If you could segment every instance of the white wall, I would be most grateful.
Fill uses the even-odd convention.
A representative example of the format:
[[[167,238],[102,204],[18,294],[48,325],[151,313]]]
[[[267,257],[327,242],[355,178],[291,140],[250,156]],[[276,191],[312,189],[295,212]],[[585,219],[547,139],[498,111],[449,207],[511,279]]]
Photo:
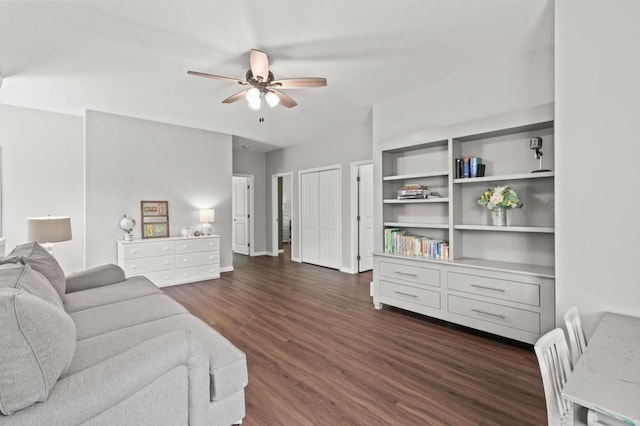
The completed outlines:
[[[254,239],[253,253],[267,253],[266,236],[266,220],[267,210],[266,193],[268,184],[266,177],[266,153],[234,149],[233,152],[233,174],[243,174],[254,175],[254,186],[253,190],[254,198],[254,227],[253,231]]]
[[[84,222],[83,149],[83,121],[82,117],[9,106],[0,104],[0,146],[2,150],[2,235],[7,239],[6,248],[8,254],[17,244],[26,242],[26,217],[50,215],[62,215],[71,217],[73,240],[68,242],[56,243],[54,253],[66,273],[72,273],[83,269]]]
[[[554,101],[554,53],[553,46],[513,58],[510,58],[470,70],[463,70],[458,74],[395,98],[383,103],[374,105],[374,139],[378,140],[390,137],[395,137],[430,127],[437,127],[548,103]]]
[[[344,270],[350,270],[354,267],[350,254],[351,241],[350,206],[350,162],[372,159],[371,133],[372,123],[371,113],[367,113],[358,121],[354,121],[350,131],[336,135],[320,138],[316,142],[293,146],[267,153],[267,178],[269,183],[267,187],[267,246],[270,247],[272,231],[271,226],[274,222],[271,217],[271,176],[278,173],[293,172],[292,184],[293,190],[292,209],[292,220],[293,220],[291,249],[293,258],[300,259],[298,227],[299,222],[298,171],[307,169],[341,164],[342,168],[342,254],[341,265]]]
[[[140,200],[165,200],[169,201],[170,236],[178,236],[182,228],[187,226],[199,230],[198,213],[199,208],[216,208],[216,220],[213,226],[213,233],[221,235],[221,269],[232,267],[231,238],[232,157],[232,141],[229,135],[87,110],[85,127],[86,137],[86,165],[87,267],[117,261],[116,240],[122,238],[123,233],[118,224],[124,213],[138,221],[133,236],[140,239]]]
[[[640,176],[638,164],[640,160],[640,47],[640,3],[636,0],[558,0],[556,4],[556,130],[556,229],[557,319],[559,320],[569,306],[576,305],[581,312],[587,335],[591,333],[604,310],[640,316],[640,227],[638,223]]]

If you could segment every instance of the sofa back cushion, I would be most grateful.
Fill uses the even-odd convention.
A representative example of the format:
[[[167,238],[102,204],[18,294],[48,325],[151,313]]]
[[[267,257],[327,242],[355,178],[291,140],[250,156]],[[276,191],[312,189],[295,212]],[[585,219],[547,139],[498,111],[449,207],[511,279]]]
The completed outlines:
[[[36,242],[31,242],[16,246],[9,256],[3,259],[0,263],[14,263],[19,262],[24,264],[28,264],[36,271],[45,276],[55,289],[59,295],[61,299],[64,299],[64,295],[66,291],[66,281],[64,272],[55,258],[49,252]]]
[[[0,343],[2,347],[0,351],[0,413],[9,415],[35,403],[45,401],[59,377],[68,369],[75,351],[76,337],[75,326],[70,316],[63,310],[21,288],[0,288]]]
[[[19,263],[15,264],[8,264],[0,265],[0,288],[8,288],[23,289],[32,294],[52,304],[60,309],[64,309],[62,300],[49,281],[41,274],[33,270],[29,264],[25,265]]]

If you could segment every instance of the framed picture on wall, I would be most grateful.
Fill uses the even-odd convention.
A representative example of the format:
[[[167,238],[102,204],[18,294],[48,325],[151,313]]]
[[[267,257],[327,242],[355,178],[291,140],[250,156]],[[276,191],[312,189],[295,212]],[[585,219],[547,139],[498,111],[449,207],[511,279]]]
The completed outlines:
[[[169,236],[169,224],[168,201],[141,201],[141,212],[142,234],[142,238],[160,238]]]

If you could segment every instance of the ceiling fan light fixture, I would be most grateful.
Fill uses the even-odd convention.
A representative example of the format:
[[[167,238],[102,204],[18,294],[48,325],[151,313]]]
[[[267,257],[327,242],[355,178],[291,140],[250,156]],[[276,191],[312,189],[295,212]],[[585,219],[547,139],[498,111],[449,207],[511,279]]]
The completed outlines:
[[[253,87],[247,91],[245,96],[246,96],[247,101],[251,102],[257,100],[261,99],[260,98],[261,93],[259,89],[255,87]]]
[[[249,100],[248,103],[250,109],[255,110],[260,110],[261,106],[261,99],[259,96],[258,98]]]
[[[280,99],[276,94],[271,91],[267,91],[264,97],[269,106],[273,108],[274,107],[278,105],[280,103]]]

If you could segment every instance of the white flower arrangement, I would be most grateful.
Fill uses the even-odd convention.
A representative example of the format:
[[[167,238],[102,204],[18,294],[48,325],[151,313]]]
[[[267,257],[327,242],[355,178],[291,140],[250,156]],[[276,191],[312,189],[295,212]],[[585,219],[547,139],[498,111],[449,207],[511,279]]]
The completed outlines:
[[[493,210],[497,208],[504,208],[508,209],[513,208],[519,208],[523,206],[522,202],[515,191],[510,186],[494,186],[494,189],[489,189],[482,193],[477,201],[478,205],[486,206],[489,210]]]

